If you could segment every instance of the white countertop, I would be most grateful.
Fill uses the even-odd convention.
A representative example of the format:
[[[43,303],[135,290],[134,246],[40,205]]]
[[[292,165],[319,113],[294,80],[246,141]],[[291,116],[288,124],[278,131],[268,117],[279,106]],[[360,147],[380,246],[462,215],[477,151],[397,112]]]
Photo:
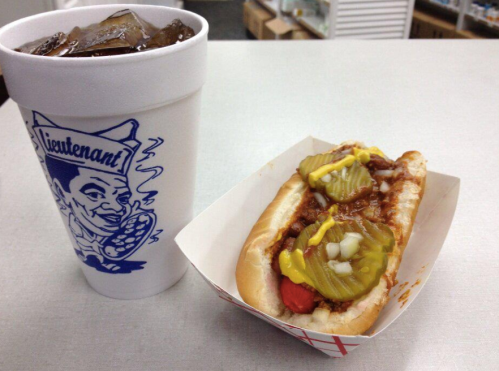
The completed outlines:
[[[335,143],[352,138],[377,146],[393,158],[410,149],[418,149],[428,158],[428,169],[462,178],[460,198],[453,224],[429,282],[411,307],[388,329],[341,360],[332,359],[258,319],[218,299],[192,267],[175,287],[154,297],[136,301],[117,301],[98,295],[86,284],[15,104],[9,100],[0,110],[0,370],[215,370],[226,369],[251,370],[493,370],[499,365],[499,213],[499,42],[493,41],[417,41],[297,42],[209,42],[209,75],[204,91],[195,211],[196,215],[241,180],[293,144],[310,134]]]

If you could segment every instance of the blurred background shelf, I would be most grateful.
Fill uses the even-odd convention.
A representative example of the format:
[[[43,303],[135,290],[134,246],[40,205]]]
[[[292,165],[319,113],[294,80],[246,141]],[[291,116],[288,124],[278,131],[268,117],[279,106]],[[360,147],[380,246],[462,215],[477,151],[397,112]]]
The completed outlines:
[[[256,4],[263,10],[268,12],[269,16],[281,19],[286,23],[290,23],[290,16],[295,20],[297,24],[316,38],[327,39],[401,39],[409,37],[410,28],[414,3],[414,0],[288,0],[255,0],[248,2]],[[248,28],[258,39],[270,33],[258,32],[260,28],[252,25],[250,20]],[[262,18],[260,10],[248,5],[248,11],[257,14],[254,18]],[[281,32],[276,32],[275,39],[288,39]],[[291,28],[282,25],[282,30],[291,31]],[[274,21],[272,28],[278,29]]]
[[[445,11],[448,11],[452,13],[458,14],[459,12],[459,6],[455,5],[447,4],[445,4],[439,1],[429,0],[417,0],[418,3],[424,3],[429,5],[430,6],[442,9]]]
[[[482,17],[479,17],[470,13],[466,13],[465,16],[466,20],[470,22],[474,22],[478,24],[486,27],[490,29],[495,32],[499,32],[499,22],[494,22]]]
[[[499,6],[491,0],[444,0],[440,1],[430,0],[416,0],[414,14],[411,29],[411,38],[454,38],[458,39],[469,38],[499,38]],[[485,18],[488,11],[490,11],[494,21]],[[484,17],[480,16],[475,13],[479,8]]]

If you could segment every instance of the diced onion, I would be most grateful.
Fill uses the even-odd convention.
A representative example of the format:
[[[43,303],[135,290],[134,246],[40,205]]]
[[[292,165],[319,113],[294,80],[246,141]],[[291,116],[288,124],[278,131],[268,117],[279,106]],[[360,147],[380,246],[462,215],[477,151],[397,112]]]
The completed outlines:
[[[322,208],[326,208],[327,206],[327,202],[325,198],[321,193],[315,192],[314,195],[315,198]]]
[[[361,241],[365,238],[362,235],[362,234],[355,232],[347,232],[346,231],[345,236],[349,237],[353,237],[359,239],[357,240]]]
[[[321,180],[322,181],[325,183],[327,183],[331,181],[332,177],[330,174],[327,174],[320,178]]]
[[[380,191],[383,193],[385,193],[389,191],[390,187],[390,186],[387,182],[383,181],[380,186]]]
[[[360,248],[359,241],[358,239],[354,237],[348,236],[340,242],[340,247],[341,257],[344,259],[349,259],[358,252]]]
[[[389,177],[393,176],[394,172],[394,170],[378,170],[373,174],[377,176]]]
[[[353,270],[351,264],[348,262],[342,262],[333,265],[333,269],[337,275],[349,275],[353,273]]]
[[[327,264],[330,269],[334,271],[335,270],[334,266],[338,264],[341,262],[334,260],[329,260]]]
[[[328,258],[329,259],[334,259],[339,255],[340,251],[340,244],[338,243],[328,243],[326,246],[326,250]]]
[[[340,153],[343,154],[351,154],[352,150],[351,148],[344,150]]]
[[[338,176],[338,172],[339,171],[335,170],[330,173],[332,177],[337,177]]]

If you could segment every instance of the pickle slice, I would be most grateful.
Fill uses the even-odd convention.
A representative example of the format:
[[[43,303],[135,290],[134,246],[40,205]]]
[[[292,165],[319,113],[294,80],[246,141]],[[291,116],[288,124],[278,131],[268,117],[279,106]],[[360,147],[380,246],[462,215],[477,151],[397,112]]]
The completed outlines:
[[[334,161],[338,159],[343,155],[335,153],[334,154],[330,153],[320,154],[313,156],[309,156],[302,160],[299,166],[299,172],[303,180],[307,182],[309,174],[322,166],[326,164],[332,163]]]
[[[341,203],[348,203],[353,201],[372,192],[373,184],[372,179],[368,170],[365,166],[356,161],[355,161],[351,167],[344,168],[344,170],[338,172],[325,186],[325,193],[336,202]]]
[[[388,253],[392,251],[395,242],[393,233],[387,225],[380,223],[373,223],[367,220],[349,220],[341,223],[337,223],[327,231],[320,244],[314,247],[308,247],[308,240],[319,230],[320,224],[316,223],[308,226],[302,231],[296,240],[293,249],[301,249],[304,253],[304,257],[306,265],[305,271],[312,281],[316,289],[325,297],[333,300],[342,301],[354,300],[366,294],[379,283],[381,275],[386,271],[388,260]],[[346,276],[337,275],[328,265],[328,260],[326,248],[327,243],[332,242],[337,243],[344,239],[347,232],[358,232],[364,237],[360,244],[360,249],[350,260],[344,260],[339,257],[338,261],[349,261],[353,269],[353,273]]]

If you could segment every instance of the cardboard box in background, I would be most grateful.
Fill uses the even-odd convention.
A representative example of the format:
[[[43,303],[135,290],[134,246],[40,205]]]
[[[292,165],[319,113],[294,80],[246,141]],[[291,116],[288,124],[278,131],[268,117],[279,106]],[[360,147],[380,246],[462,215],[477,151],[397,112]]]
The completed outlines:
[[[297,30],[292,32],[291,39],[294,40],[306,40],[317,39],[311,33],[303,29],[301,30]]]
[[[251,14],[251,10],[254,6],[258,6],[255,4],[257,3],[245,1],[243,7],[243,23],[246,28],[249,29],[249,22]]]
[[[263,40],[305,40],[314,38],[309,32],[304,29],[299,25],[295,23],[288,23],[281,19],[276,18],[266,22],[265,25],[263,35]]]
[[[272,18],[271,14],[254,2],[244,2],[243,21],[246,27],[257,39],[262,40],[264,33],[265,22]]]

